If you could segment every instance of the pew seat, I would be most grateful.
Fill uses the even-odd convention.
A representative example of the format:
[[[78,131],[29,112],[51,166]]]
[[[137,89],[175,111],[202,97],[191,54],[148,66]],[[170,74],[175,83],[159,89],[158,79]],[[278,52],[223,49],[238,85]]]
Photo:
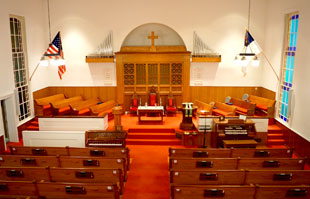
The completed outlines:
[[[250,94],[247,100],[251,103],[256,105],[256,110],[259,110],[263,112],[269,117],[273,117],[274,112],[275,100],[270,99],[256,96]]]
[[[83,100],[81,96],[77,96],[73,97],[59,101],[53,102],[50,103],[53,109],[53,114],[56,115],[66,115],[71,113],[71,110],[70,105],[75,103],[80,102]]]
[[[231,104],[237,108],[236,111],[237,114],[241,114],[251,116],[253,116],[255,111],[255,104],[250,103],[242,100],[240,99],[235,98],[231,98],[230,101]]]
[[[90,110],[89,108],[98,104],[101,101],[97,98],[93,98],[83,101],[75,103],[70,105],[71,111],[73,115],[90,115]]]
[[[220,102],[215,102],[212,112],[213,115],[220,116],[220,115],[227,116],[235,116],[236,114],[236,112],[237,108],[233,106],[228,105]]]
[[[47,97],[35,99],[34,100],[35,115],[38,116],[44,116],[51,115],[53,114],[51,105],[50,103],[58,101],[64,100],[65,98],[64,94],[55,94],[57,95],[52,95]]]

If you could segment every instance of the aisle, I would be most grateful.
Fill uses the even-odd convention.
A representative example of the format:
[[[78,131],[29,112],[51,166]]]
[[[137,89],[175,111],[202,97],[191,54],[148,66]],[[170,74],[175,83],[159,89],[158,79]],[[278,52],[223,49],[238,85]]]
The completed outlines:
[[[123,199],[169,199],[170,190],[169,189],[168,161],[168,152],[169,146],[153,146],[129,145],[130,153],[131,159],[132,157],[132,162],[127,181],[124,190]]]

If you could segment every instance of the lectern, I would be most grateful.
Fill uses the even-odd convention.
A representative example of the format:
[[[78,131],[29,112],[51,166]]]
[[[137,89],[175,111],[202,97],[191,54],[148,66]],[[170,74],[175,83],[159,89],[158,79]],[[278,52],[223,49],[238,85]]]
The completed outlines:
[[[183,116],[183,117],[182,121],[180,125],[180,129],[185,130],[191,130],[195,129],[195,127],[192,121],[192,119],[193,111],[197,108],[193,108],[193,103],[191,102],[184,102],[186,103],[182,103],[182,107],[181,109]]]

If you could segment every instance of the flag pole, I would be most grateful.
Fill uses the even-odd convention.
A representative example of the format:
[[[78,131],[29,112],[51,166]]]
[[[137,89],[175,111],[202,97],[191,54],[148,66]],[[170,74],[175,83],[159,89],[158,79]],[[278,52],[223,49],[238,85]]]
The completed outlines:
[[[38,68],[38,67],[40,64],[40,62],[39,62],[32,73],[29,79],[30,82],[32,78]]]
[[[263,50],[261,53],[263,54],[267,61],[269,65],[273,71],[279,82],[280,79],[275,70],[271,63],[265,54]]]

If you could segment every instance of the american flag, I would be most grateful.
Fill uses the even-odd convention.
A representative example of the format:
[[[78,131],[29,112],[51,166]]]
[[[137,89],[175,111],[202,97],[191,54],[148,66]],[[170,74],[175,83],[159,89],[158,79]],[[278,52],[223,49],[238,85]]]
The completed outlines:
[[[59,31],[56,36],[53,40],[51,44],[49,44],[49,47],[45,53],[44,56],[46,56],[51,59],[64,59],[64,55],[63,53],[61,40],[60,33]],[[64,65],[59,65],[58,68],[58,70],[59,77],[62,81],[62,76],[66,71],[66,66]]]

